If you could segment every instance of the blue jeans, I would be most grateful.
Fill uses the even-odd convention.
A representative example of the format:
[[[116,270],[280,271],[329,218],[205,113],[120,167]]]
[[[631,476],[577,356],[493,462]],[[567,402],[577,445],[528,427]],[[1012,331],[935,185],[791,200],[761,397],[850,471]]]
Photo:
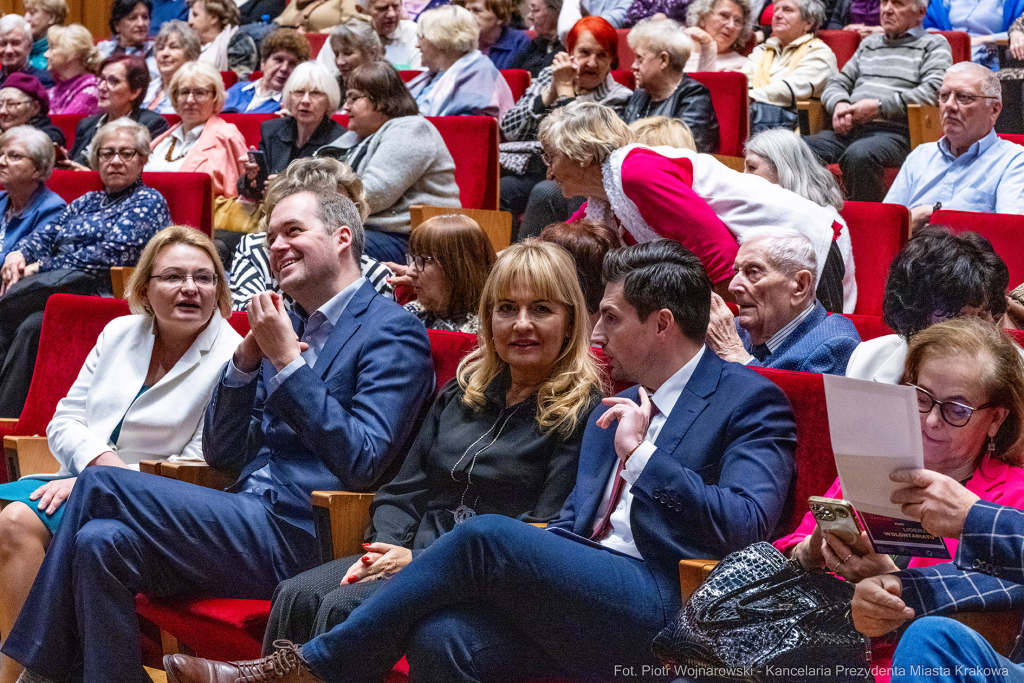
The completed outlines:
[[[365,238],[364,253],[368,256],[381,262],[388,261],[401,264],[405,264],[405,256],[408,250],[409,238],[408,234],[385,232],[366,227],[364,232]]]
[[[651,570],[643,561],[610,551],[595,549],[501,515],[480,515],[459,526],[433,544],[352,612],[346,621],[302,646],[302,653],[317,675],[329,682],[379,682],[404,653],[410,664],[410,683],[435,682],[510,681],[565,672],[587,681],[644,680],[658,664],[651,652],[652,639],[666,623],[666,614],[678,608],[679,594],[664,597],[672,604],[664,605]]]
[[[220,597],[269,599],[277,583],[317,564],[318,554],[315,537],[273,516],[256,495],[227,493],[120,468],[96,466],[84,469],[64,506],[66,510],[18,620],[4,644],[3,653],[34,672],[54,681],[64,681],[71,673],[89,683],[152,683],[143,670],[135,595],[140,592],[158,597],[203,593]]]
[[[931,683],[1019,683],[1024,682],[1024,668],[995,652],[985,639],[973,630],[952,619],[937,617],[926,617],[912,624],[903,636],[894,655],[891,683],[900,683],[927,680]]]

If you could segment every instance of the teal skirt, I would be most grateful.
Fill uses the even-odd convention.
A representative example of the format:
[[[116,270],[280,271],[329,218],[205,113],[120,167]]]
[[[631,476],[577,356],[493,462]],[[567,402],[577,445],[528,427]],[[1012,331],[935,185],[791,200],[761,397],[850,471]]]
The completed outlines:
[[[38,500],[30,500],[29,496],[47,481],[38,479],[22,479],[17,481],[4,484],[0,484],[0,501],[11,502],[22,502],[34,511],[50,532],[55,533],[64,512],[65,504],[61,505],[53,514],[47,515],[44,510],[38,510]]]

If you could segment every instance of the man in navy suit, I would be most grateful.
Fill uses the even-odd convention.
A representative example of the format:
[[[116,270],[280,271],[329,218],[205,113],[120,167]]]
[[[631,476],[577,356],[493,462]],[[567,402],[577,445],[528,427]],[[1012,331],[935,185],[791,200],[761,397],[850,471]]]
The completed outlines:
[[[1024,681],[1024,650],[1019,641],[1010,659],[1000,656],[982,636],[955,620],[930,615],[952,614],[957,612],[1019,608],[1024,602],[1024,511],[985,501],[952,478],[930,470],[905,470],[892,473],[891,478],[908,486],[893,493],[892,502],[901,503],[903,512],[920,521],[926,530],[935,536],[960,539],[955,562],[872,577],[858,583],[852,604],[855,627],[867,636],[880,637],[901,627],[908,619],[918,618],[903,635],[893,661],[893,683],[928,679],[942,682],[965,681]]]
[[[181,482],[111,467],[89,467],[75,483],[64,517],[19,618],[2,651],[26,667],[25,680],[65,680],[78,669],[86,681],[138,683],[149,680],[142,667],[134,596],[139,592],[160,597],[195,593],[236,598],[269,599],[278,583],[318,563],[311,500],[312,490],[369,490],[411,439],[411,427],[434,386],[428,336],[421,323],[393,302],[382,298],[360,274],[363,231],[355,205],[342,195],[297,192],[282,199],[272,211],[267,242],[271,266],[282,288],[296,303],[297,314],[290,318],[278,293],[264,292],[253,297],[249,309],[251,331],[239,345],[209,405],[204,425],[204,454],[209,464],[241,472],[229,492],[203,489]]]
[[[723,300],[715,294],[706,343],[722,358],[751,366],[843,375],[851,355],[861,340],[853,323],[841,315],[829,315],[815,296],[816,257],[813,246],[806,236],[787,228],[765,228],[750,235],[738,249],[734,267],[736,274],[729,286],[739,308],[739,314],[735,319]]]
[[[738,364],[724,362],[704,347],[712,286],[698,258],[675,241],[661,240],[612,251],[604,262],[606,289],[594,338],[610,360],[613,378],[638,381],[641,385],[609,399],[590,416],[581,449],[578,481],[558,519],[545,531],[497,514],[474,517],[440,539],[334,629],[302,646],[283,649],[263,660],[233,666],[176,655],[164,661],[171,682],[232,682],[248,676],[264,681],[379,681],[405,653],[417,680],[445,682],[511,680],[562,673],[589,681],[652,675],[651,641],[680,608],[678,560],[689,557],[717,558],[770,536],[779,518],[794,474],[795,424],[789,402],[775,384]]]

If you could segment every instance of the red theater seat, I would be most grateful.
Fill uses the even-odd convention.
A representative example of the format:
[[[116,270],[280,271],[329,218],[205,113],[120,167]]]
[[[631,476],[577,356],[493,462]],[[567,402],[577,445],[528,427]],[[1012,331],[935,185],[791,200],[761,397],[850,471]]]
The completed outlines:
[[[274,113],[228,113],[220,115],[224,120],[235,125],[242,134],[245,139],[247,145],[258,148],[261,140],[260,126],[264,122],[279,117]]]
[[[875,338],[892,334],[895,332],[885,324],[880,316],[863,315],[853,314],[843,314],[853,322],[863,342],[868,341]]]
[[[143,181],[149,186],[163,195],[168,204],[172,220],[177,224],[188,225],[201,230],[208,235],[212,235],[212,203],[213,191],[212,180],[208,174],[200,173],[170,172],[147,172],[142,175]],[[98,172],[56,170],[46,185],[69,203],[89,191],[103,190]]]
[[[1011,289],[1024,282],[1024,251],[1021,246],[1024,242],[1024,216],[1018,215],[945,210],[941,210],[932,214],[929,222],[933,225],[947,225],[955,232],[973,231],[982,235],[990,241],[998,255],[1005,261],[1009,271],[1009,285]]]
[[[304,33],[305,36],[309,42],[311,47],[311,57],[314,61],[322,49],[329,36],[329,33]]]
[[[239,81],[238,75],[233,71],[222,71],[220,72],[225,90],[229,89]]]
[[[408,83],[424,72],[421,70],[400,70],[399,74],[403,82]]]
[[[612,69],[631,70],[635,57],[633,49],[629,46],[628,39],[629,29],[616,29],[618,36],[617,65],[613,60]]]
[[[1024,145],[1024,134],[998,134],[998,137],[1013,143],[1020,145]]]
[[[696,72],[689,75],[709,89],[714,110],[719,123],[720,133],[720,145],[719,154],[730,156],[743,156],[743,150],[749,131],[749,115],[747,79],[744,74],[736,72]]]
[[[619,84],[631,90],[636,90],[636,78],[632,71],[628,69],[618,69],[612,71],[611,74],[614,80]]]
[[[841,70],[853,55],[860,43],[860,35],[855,31],[821,29],[817,33],[817,37],[823,41],[833,52],[836,56],[838,68]]]
[[[841,213],[848,226],[852,244],[858,293],[855,314],[880,316],[882,312],[882,302],[889,263],[909,237],[909,210],[900,205],[865,202],[846,202]]]
[[[952,53],[952,62],[955,63],[971,61],[971,39],[968,33],[960,31],[929,31],[938,34],[946,38],[950,45]]]
[[[86,117],[81,114],[61,114],[50,116],[52,122],[61,130],[65,137],[65,148],[70,151],[74,146],[76,128],[79,122]]]
[[[34,372],[25,405],[18,419],[0,419],[0,436],[21,436],[44,435],[58,402],[66,395],[105,325],[115,318],[129,314],[127,302],[118,299],[56,294],[47,299]],[[9,480],[5,458],[0,464],[0,484]]]
[[[531,76],[529,71],[522,69],[505,69],[500,72],[509,86],[513,96],[514,101],[518,101],[526,91],[531,82]]]
[[[883,186],[886,192],[891,188],[899,171],[899,168],[891,167],[885,167],[883,170]],[[838,164],[829,164],[827,167],[836,179],[845,194],[845,184],[844,184],[841,170]]]

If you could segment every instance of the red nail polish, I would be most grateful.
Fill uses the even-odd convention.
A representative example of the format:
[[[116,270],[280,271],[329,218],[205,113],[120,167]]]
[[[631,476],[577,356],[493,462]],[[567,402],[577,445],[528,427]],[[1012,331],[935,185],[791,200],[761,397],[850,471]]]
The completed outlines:
[[[364,543],[360,545],[365,548],[369,548],[371,544],[369,543]]]
[[[349,584],[353,583],[357,581],[357,579],[355,576],[351,576],[347,581]]]
[[[370,558],[367,556],[365,556],[361,558],[361,561],[368,564],[370,563]]]

